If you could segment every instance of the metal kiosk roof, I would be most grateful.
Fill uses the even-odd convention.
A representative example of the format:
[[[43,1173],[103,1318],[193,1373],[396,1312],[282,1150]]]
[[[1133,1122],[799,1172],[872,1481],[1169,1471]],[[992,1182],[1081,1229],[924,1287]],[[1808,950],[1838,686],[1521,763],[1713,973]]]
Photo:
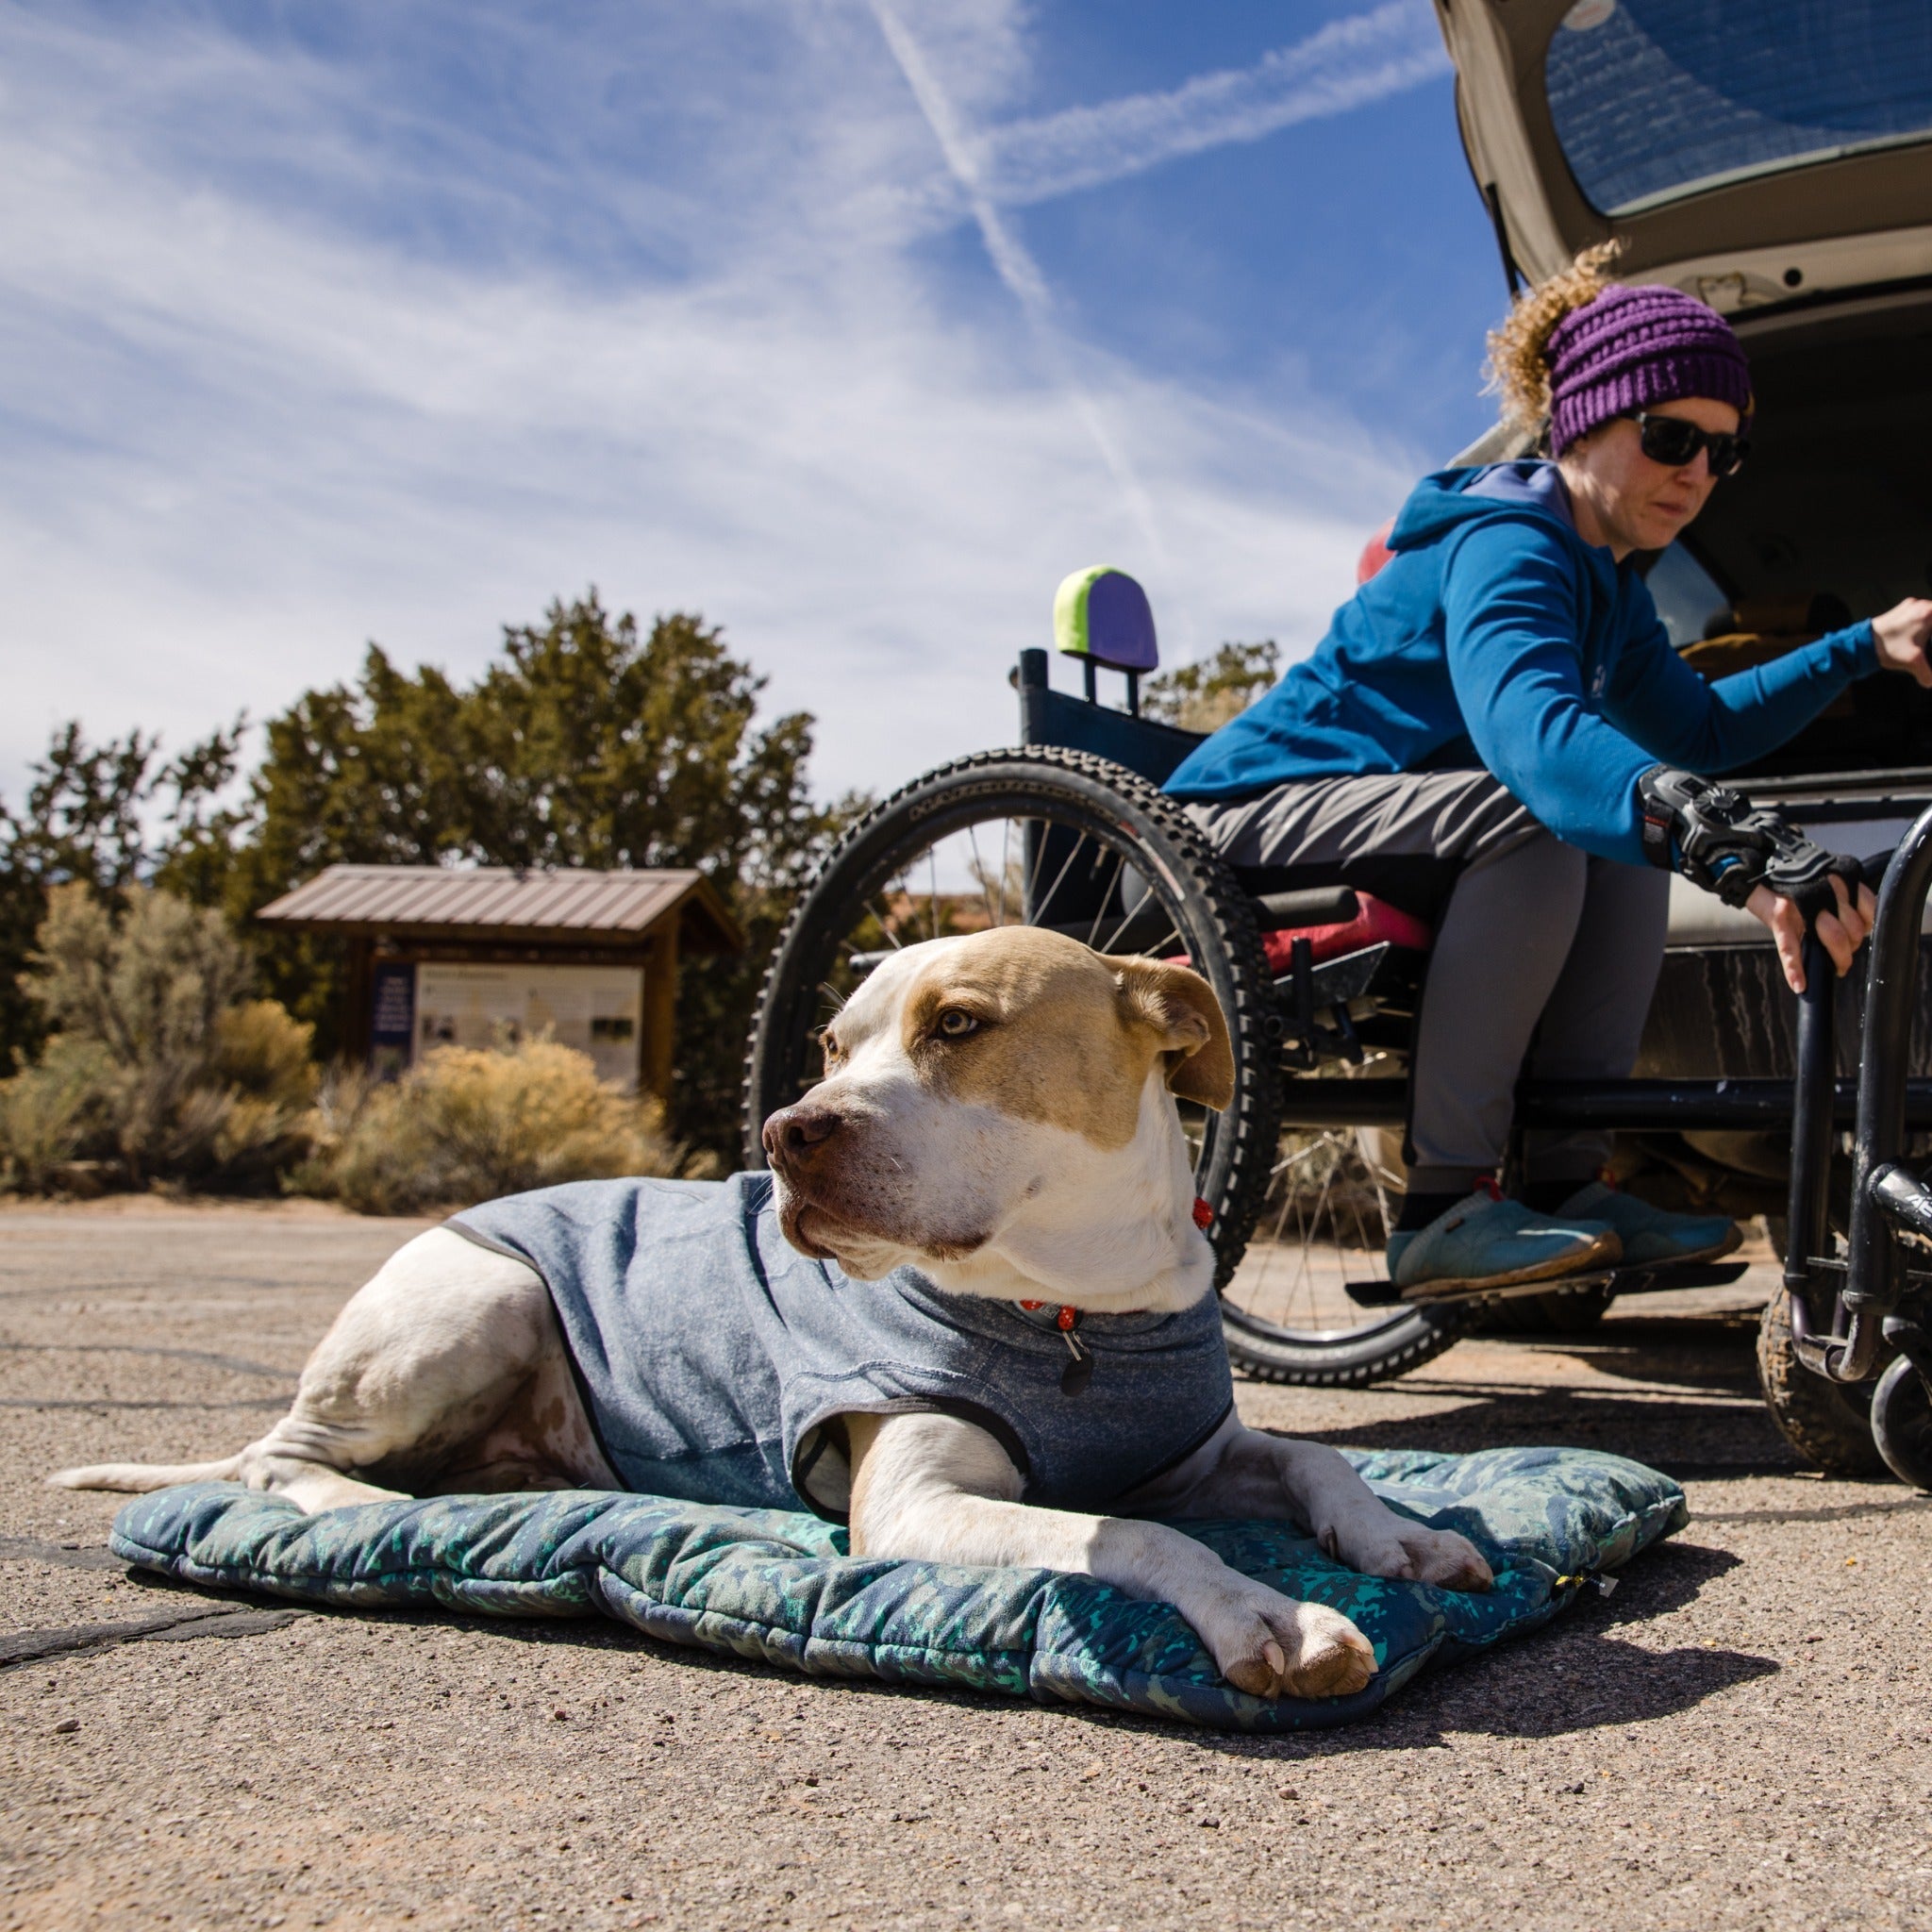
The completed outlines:
[[[715,888],[693,869],[523,872],[503,868],[451,870],[430,866],[337,864],[267,906],[256,916],[265,925],[408,941],[502,941],[619,948],[675,915],[692,950],[735,952],[743,949],[744,938]]]

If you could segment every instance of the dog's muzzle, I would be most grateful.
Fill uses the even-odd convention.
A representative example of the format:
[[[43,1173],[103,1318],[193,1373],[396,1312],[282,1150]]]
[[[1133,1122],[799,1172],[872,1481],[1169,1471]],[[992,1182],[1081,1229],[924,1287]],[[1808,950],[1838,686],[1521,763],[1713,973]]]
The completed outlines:
[[[781,1226],[789,1241],[798,1250],[821,1260],[837,1258],[821,1236],[837,1233],[835,1224],[844,1219],[823,1205],[818,1197],[824,1191],[834,1159],[844,1151],[843,1117],[831,1108],[807,1100],[774,1113],[764,1124],[760,1139],[770,1165],[780,1185],[777,1204]]]

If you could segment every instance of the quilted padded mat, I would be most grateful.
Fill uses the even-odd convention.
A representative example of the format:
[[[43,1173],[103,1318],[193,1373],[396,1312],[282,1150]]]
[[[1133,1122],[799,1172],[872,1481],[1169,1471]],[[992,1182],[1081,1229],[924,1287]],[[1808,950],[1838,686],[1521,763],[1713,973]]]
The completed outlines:
[[[1682,1489],[1656,1470],[1597,1451],[1509,1448],[1459,1457],[1416,1452],[1344,1453],[1389,1505],[1417,1521],[1463,1532],[1498,1573],[1491,1593],[1466,1594],[1364,1576],[1333,1562],[1287,1524],[1200,1521],[1183,1525],[1235,1567],[1301,1599],[1324,1602],[1352,1618],[1375,1647],[1378,1673],[1360,1692],[1330,1700],[1259,1700],[1226,1684],[1177,1612],[1085,1578],[1039,1570],[990,1570],[851,1557],[842,1529],[807,1514],[694,1505],[644,1495],[594,1491],[425,1499],[303,1515],[288,1502],[226,1484],[201,1483],[137,1498],[119,1510],[109,1546],[128,1563],[207,1587],[355,1608],[440,1608],[470,1615],[612,1618],[657,1639],[820,1676],[866,1678],[1133,1710],[1222,1729],[1259,1732],[1339,1724],[1366,1715],[1424,1670],[1458,1661],[1549,1621],[1597,1574],[1615,1569],[1688,1521]]]

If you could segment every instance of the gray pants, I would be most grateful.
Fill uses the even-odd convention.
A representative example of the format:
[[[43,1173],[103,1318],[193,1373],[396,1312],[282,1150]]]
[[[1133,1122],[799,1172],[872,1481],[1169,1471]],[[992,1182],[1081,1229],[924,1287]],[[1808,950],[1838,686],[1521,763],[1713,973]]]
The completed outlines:
[[[1501,1163],[1510,1124],[1513,1088],[1521,1073],[1546,1078],[1625,1078],[1634,1065],[1662,957],[1668,912],[1668,874],[1591,857],[1557,840],[1487,772],[1457,771],[1306,780],[1234,805],[1197,804],[1189,808],[1224,858],[1235,867],[1306,872],[1354,880],[1369,891],[1404,861],[1433,862],[1457,879],[1438,921],[1416,1037],[1409,1137],[1410,1187],[1420,1191],[1457,1191]],[[1531,1180],[1585,1179],[1605,1160],[1607,1136],[1582,1132],[1528,1136],[1524,1170]]]

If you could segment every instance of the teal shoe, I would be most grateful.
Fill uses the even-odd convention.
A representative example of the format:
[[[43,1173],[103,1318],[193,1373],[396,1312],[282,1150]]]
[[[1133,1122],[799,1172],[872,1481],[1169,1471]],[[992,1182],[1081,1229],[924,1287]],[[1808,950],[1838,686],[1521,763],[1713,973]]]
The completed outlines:
[[[1582,1272],[1613,1270],[1623,1254],[1619,1235],[1601,1221],[1542,1215],[1484,1186],[1420,1230],[1391,1234],[1386,1246],[1390,1275],[1405,1301],[1430,1301],[1456,1296],[1491,1293]]]
[[[1601,1181],[1592,1181],[1570,1197],[1558,1211],[1558,1218],[1569,1220],[1580,1216],[1613,1228],[1621,1240],[1624,1266],[1652,1266],[1712,1260],[1729,1254],[1742,1243],[1743,1234],[1729,1217],[1672,1212],[1653,1207]]]

